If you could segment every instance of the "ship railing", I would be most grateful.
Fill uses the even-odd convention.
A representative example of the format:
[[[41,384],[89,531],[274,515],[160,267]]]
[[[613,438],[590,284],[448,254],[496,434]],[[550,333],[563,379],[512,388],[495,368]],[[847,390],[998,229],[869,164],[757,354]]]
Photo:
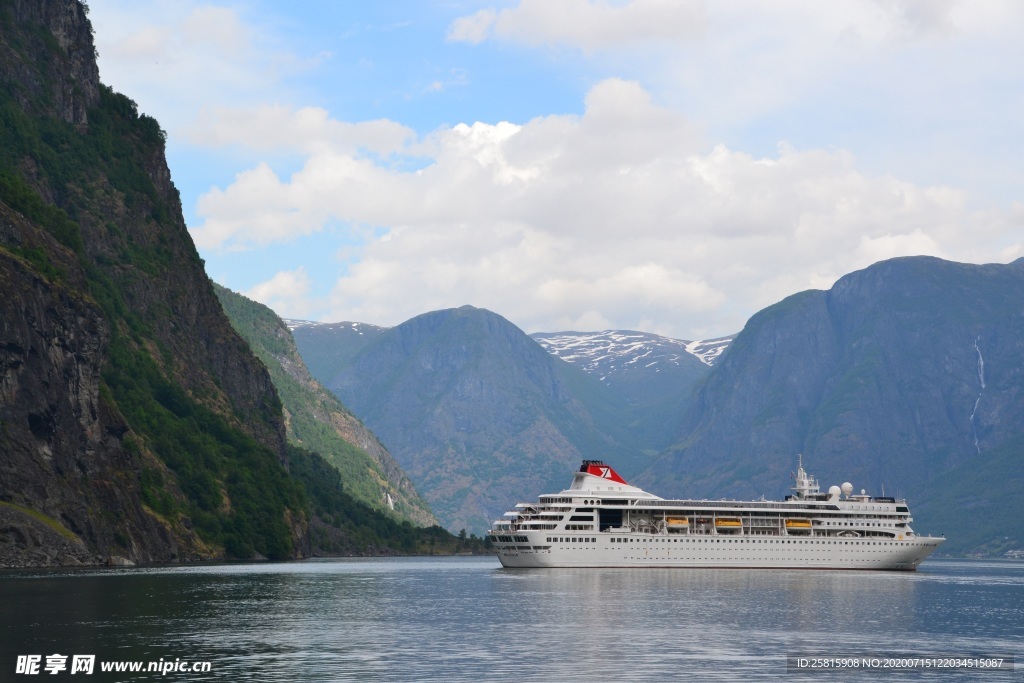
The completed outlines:
[[[628,505],[634,507],[656,507],[683,508],[705,510],[713,508],[718,509],[734,509],[739,513],[755,510],[783,510],[792,512],[804,510],[816,512],[840,510],[839,505],[825,501],[794,501],[790,502],[764,501],[703,500],[680,499],[676,500],[658,500],[630,499]]]

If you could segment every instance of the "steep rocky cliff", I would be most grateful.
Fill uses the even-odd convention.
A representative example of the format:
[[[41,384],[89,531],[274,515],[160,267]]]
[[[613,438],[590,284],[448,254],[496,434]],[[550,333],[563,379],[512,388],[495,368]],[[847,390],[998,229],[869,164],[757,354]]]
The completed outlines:
[[[787,491],[797,453],[803,453],[805,465],[827,484],[851,481],[856,487],[907,495],[916,505],[922,530],[950,532],[949,549],[962,552],[998,539],[1024,544],[1015,509],[1024,504],[1024,491],[1019,474],[1024,455],[1020,448],[1024,427],[1024,258],[1010,264],[969,265],[922,257],[888,260],[841,278],[829,291],[804,291],[758,313],[747,324],[681,416],[678,443],[637,480],[661,494],[720,497],[778,496]]]
[[[0,313],[0,493],[0,566],[95,563],[112,556],[127,556],[138,562],[193,557],[197,551],[191,533],[181,528],[176,535],[166,522],[146,512],[140,503],[139,464],[120,442],[129,430],[122,415],[100,394],[100,381],[110,334],[109,324],[98,306],[79,290],[84,283],[73,254],[7,206],[0,206]],[[49,254],[66,275],[61,279],[44,276],[23,255]]]
[[[139,114],[133,102],[100,84],[85,7],[73,0],[8,0],[0,4],[0,376],[0,510],[7,521],[0,529],[0,561],[10,564],[93,562],[115,556],[141,562],[256,553],[281,557],[300,556],[309,550],[301,490],[288,482],[284,424],[279,401],[266,371],[227,321],[186,230],[178,196],[164,158],[164,136],[155,120]],[[39,538],[47,528],[70,542],[67,551],[49,552]],[[255,489],[279,483],[271,493]]]
[[[28,112],[56,117],[69,124],[85,125],[88,121],[88,111],[100,102],[100,82],[91,28],[83,5],[79,2],[27,0],[8,0],[3,3],[4,29],[0,44],[0,78],[11,90],[21,107]]]

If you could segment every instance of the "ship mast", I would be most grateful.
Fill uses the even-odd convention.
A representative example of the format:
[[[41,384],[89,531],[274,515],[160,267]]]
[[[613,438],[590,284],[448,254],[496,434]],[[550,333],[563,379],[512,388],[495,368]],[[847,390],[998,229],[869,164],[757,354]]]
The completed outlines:
[[[798,454],[798,469],[795,477],[796,483],[791,489],[795,491],[797,499],[805,499],[812,495],[819,493],[819,486],[815,478],[807,474],[802,465],[802,454]]]

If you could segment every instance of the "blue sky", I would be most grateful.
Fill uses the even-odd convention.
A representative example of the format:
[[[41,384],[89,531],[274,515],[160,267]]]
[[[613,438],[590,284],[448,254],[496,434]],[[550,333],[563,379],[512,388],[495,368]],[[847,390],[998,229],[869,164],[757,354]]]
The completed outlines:
[[[291,317],[393,325],[430,310],[472,303],[498,312],[527,331],[639,329],[690,339],[733,333],[756,311],[798,290],[829,287],[839,276],[885,258],[923,253],[966,262],[1008,262],[1024,255],[1024,176],[1020,161],[1024,115],[1024,6],[1010,0],[837,0],[830,3],[709,0],[524,0],[513,2],[227,2],[91,0],[102,80],[134,99],[168,131],[168,163],[183,200],[185,217],[211,277]]]

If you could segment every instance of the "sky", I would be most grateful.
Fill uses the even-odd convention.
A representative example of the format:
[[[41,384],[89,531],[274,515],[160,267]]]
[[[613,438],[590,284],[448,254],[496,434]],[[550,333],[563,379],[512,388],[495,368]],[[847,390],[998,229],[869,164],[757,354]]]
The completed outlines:
[[[1024,5],[1016,0],[428,0],[278,2],[254,0],[89,0],[102,81],[132,98],[168,132],[167,156],[190,232],[212,280],[272,307],[281,317],[392,326],[425,312],[469,304],[499,313],[527,332],[634,329],[690,340],[734,334],[760,309],[805,289],[826,289],[843,275],[889,257],[928,255],[969,263],[1007,263],[1024,256]]]

